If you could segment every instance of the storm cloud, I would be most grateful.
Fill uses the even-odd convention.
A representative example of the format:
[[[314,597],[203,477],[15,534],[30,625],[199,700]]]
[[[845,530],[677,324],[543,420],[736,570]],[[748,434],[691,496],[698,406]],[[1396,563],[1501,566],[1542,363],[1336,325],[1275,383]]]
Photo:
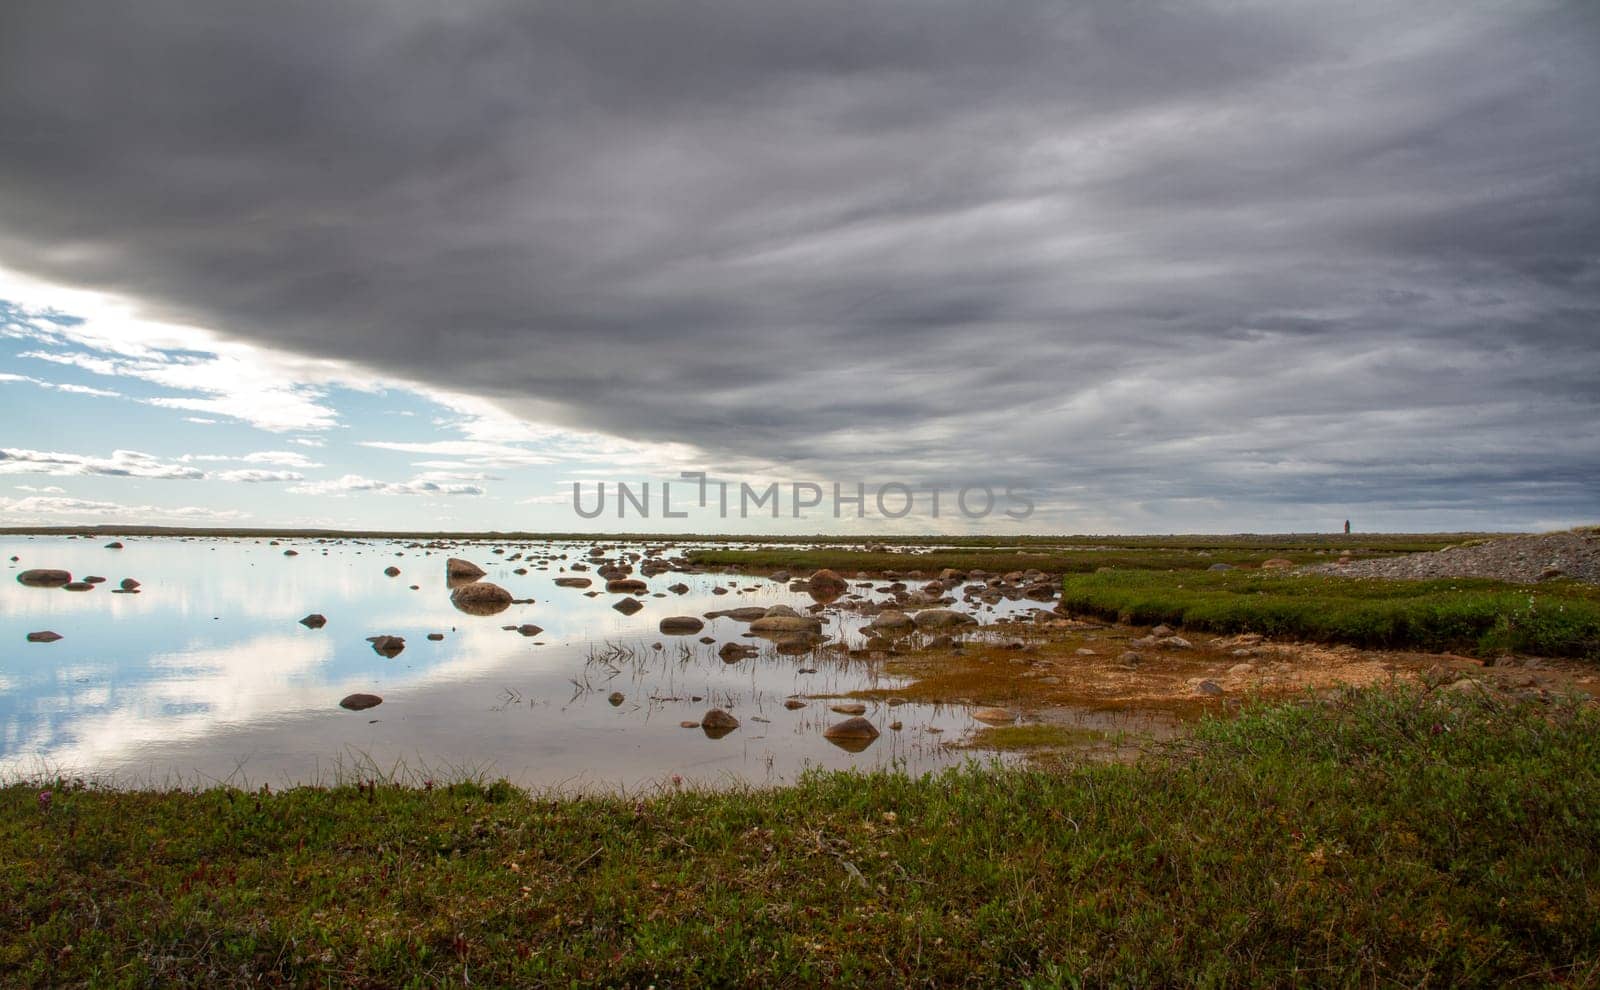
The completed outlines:
[[[1238,525],[1294,507],[1355,507],[1537,522],[1600,516],[1600,9],[1590,2],[1108,3],[903,2],[465,3],[98,4],[23,0],[0,6],[0,265],[47,280],[124,294],[160,318],[493,401],[535,421],[701,448],[711,469],[764,464],[804,477],[986,478],[1038,487],[1065,516],[1149,528],[1176,516]]]

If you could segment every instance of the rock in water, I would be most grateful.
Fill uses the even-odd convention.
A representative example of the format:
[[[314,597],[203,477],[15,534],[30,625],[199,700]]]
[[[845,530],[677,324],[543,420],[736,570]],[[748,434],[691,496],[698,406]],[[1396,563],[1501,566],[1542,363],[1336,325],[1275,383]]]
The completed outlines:
[[[612,607],[616,610],[626,615],[631,615],[643,609],[643,604],[636,599],[631,597],[624,597],[616,602]]]
[[[119,541],[114,541],[105,545],[105,549],[112,549],[119,550],[124,548],[124,545]]]
[[[353,711],[360,711],[372,708],[381,704],[383,699],[377,695],[362,693],[354,693],[343,698],[339,703],[340,707]]]
[[[659,624],[659,631],[664,634],[673,635],[687,635],[699,632],[705,627],[703,621],[695,617],[689,616],[671,616],[662,619]]]
[[[885,635],[894,635],[907,632],[914,628],[914,620],[904,612],[894,609],[886,609],[873,618],[864,628]]]
[[[553,580],[557,586],[563,587],[580,588],[587,588],[593,583],[591,579],[583,577],[560,577]]]
[[[947,609],[926,609],[916,613],[913,620],[918,630],[945,629],[969,625],[977,625],[977,620],[967,614]]]
[[[30,569],[23,571],[17,575],[17,581],[25,586],[34,587],[51,588],[62,587],[72,582],[72,577],[69,571],[54,569]]]
[[[70,592],[84,592],[93,591],[95,584],[85,581],[74,581],[62,586],[63,589]]]
[[[975,709],[970,713],[975,720],[992,725],[1009,725],[1016,721],[1014,713],[1004,708],[992,707],[983,707]]]
[[[699,725],[708,737],[719,738],[738,728],[740,724],[738,720],[725,710],[714,708],[705,713]]]
[[[880,733],[870,721],[862,717],[853,717],[838,723],[825,730],[823,737],[837,746],[850,752],[859,752],[867,748],[879,737]]]
[[[399,568],[391,565],[384,570],[385,575],[392,577],[400,576],[401,572]]]
[[[477,581],[459,586],[452,592],[450,600],[453,606],[464,613],[483,616],[496,614],[503,611],[513,603],[512,595],[504,588],[489,582]]]
[[[818,617],[800,616],[769,615],[751,622],[750,630],[757,633],[820,632],[823,623]]]
[[[466,580],[471,581],[483,577],[486,573],[481,567],[467,560],[452,557],[447,559],[446,566],[447,578],[453,580]]]
[[[831,600],[843,595],[848,588],[847,582],[835,572],[829,569],[820,569],[811,576],[807,583],[807,590],[814,598]]]
[[[52,631],[47,630],[43,631],[27,633],[26,640],[33,643],[49,643],[57,641],[61,639],[61,635]]]
[[[368,638],[375,652],[382,656],[392,659],[404,650],[405,644],[403,637],[388,635],[382,635]]]
[[[313,629],[319,629],[326,625],[327,620],[322,614],[312,613],[302,618],[299,622],[308,628]]]
[[[840,714],[856,716],[863,715],[867,710],[865,704],[858,702],[843,702],[830,706],[830,710],[836,713]]]
[[[646,592],[649,587],[645,581],[631,578],[618,578],[607,582],[605,589],[608,593],[617,593],[626,594]]]

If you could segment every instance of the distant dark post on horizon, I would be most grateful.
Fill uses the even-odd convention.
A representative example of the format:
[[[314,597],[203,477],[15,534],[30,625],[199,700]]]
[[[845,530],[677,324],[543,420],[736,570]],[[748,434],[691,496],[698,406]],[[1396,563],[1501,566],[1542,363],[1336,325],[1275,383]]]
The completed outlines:
[[[1351,532],[1351,522],[1347,519],[1344,523],[1344,534],[1348,536]]]

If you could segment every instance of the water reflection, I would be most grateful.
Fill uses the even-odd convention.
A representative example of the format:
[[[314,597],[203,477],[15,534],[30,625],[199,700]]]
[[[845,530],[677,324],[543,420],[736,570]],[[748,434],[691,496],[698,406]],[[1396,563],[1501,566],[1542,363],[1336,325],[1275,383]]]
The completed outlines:
[[[222,779],[288,782],[313,781],[358,764],[423,772],[484,771],[536,786],[639,787],[674,775],[705,783],[789,781],[806,766],[931,768],[963,757],[943,745],[975,725],[964,709],[868,702],[864,731],[826,733],[843,720],[821,698],[892,686],[871,662],[849,658],[825,645],[865,640],[858,615],[815,608],[838,588],[817,595],[758,577],[666,571],[660,559],[623,546],[593,556],[590,543],[474,544],[431,546],[389,542],[129,539],[116,551],[95,540],[39,537],[0,540],[0,557],[14,556],[0,590],[0,774],[87,773],[131,784]],[[15,577],[33,568],[107,577],[88,593],[23,585]],[[787,605],[794,620],[751,631],[774,605]],[[54,643],[26,643],[27,633],[49,629],[64,637]],[[727,711],[737,725],[705,724],[714,707]],[[382,700],[357,710],[339,703],[357,694]],[[139,582],[138,594],[111,595],[125,577]],[[450,557],[482,569],[446,575]],[[637,582],[603,593],[604,582]]]

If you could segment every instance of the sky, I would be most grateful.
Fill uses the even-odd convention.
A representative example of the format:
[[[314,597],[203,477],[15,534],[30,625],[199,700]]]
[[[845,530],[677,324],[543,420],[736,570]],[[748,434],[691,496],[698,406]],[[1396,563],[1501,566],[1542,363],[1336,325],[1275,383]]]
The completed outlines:
[[[974,533],[1301,532],[1548,529],[1600,521],[1600,7],[1591,0],[1103,3],[964,0],[787,3],[286,2],[277,4],[21,0],[0,5],[0,525],[131,523],[439,530]],[[652,485],[648,518],[616,499],[616,484]],[[689,471],[732,485],[727,515],[713,483],[704,509]],[[985,515],[951,508],[961,490],[997,494]],[[738,502],[779,484],[778,513]]]

